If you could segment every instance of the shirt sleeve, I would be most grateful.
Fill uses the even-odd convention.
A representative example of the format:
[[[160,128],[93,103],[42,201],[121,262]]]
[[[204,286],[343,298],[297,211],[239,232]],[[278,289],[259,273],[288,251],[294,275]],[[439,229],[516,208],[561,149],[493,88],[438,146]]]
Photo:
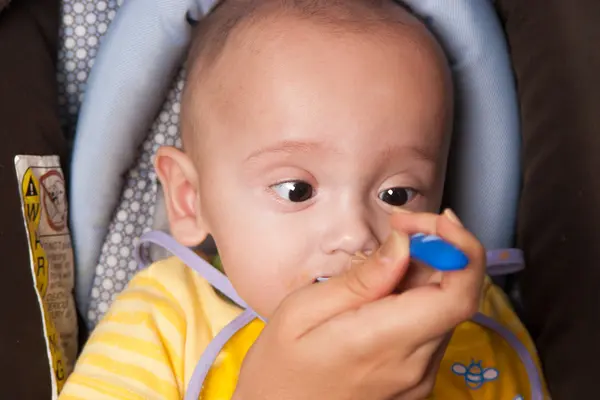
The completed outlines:
[[[185,384],[184,380],[190,366],[186,361],[186,337],[194,335],[196,352],[200,352],[212,338],[211,329],[207,321],[195,321],[192,314],[202,314],[193,311],[194,307],[181,301],[182,298],[194,299],[193,283],[186,283],[184,279],[173,279],[173,268],[169,274],[171,281],[179,283],[173,285],[151,266],[134,277],[127,288],[117,298],[109,311],[93,332],[63,390],[59,396],[60,400],[85,399],[107,400],[112,399],[183,399]]]

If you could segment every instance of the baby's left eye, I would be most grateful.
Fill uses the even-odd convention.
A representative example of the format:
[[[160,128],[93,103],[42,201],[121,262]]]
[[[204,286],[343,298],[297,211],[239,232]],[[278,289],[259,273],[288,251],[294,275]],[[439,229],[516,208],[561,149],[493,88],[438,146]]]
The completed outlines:
[[[309,183],[302,181],[288,181],[271,186],[271,190],[272,188],[278,196],[288,201],[296,203],[300,203],[308,200],[314,196],[314,191],[313,187]]]
[[[393,188],[389,188],[382,191],[378,194],[379,199],[390,205],[398,207],[406,204],[412,200],[416,196],[417,192],[413,189],[400,187],[395,187]]]

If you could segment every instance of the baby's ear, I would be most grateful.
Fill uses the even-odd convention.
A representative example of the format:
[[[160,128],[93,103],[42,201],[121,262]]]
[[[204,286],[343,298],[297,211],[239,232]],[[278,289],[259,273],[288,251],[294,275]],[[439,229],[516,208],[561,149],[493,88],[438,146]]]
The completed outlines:
[[[157,152],[155,162],[155,168],[164,191],[165,203],[171,234],[180,244],[190,247],[196,246],[204,241],[208,233],[204,226],[200,212],[198,189],[198,176],[192,160],[180,150],[172,147],[160,147]]]

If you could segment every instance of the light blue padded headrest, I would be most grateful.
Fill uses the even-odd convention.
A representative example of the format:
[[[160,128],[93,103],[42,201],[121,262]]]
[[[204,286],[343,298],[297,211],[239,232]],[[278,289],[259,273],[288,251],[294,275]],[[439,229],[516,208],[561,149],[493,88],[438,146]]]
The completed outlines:
[[[80,113],[73,156],[71,191],[71,219],[77,263],[77,300],[85,313],[95,268],[111,217],[118,202],[125,173],[134,161],[138,149],[165,98],[166,91],[181,64],[190,40],[191,29],[186,19],[186,13],[196,19],[212,8],[213,0],[127,0],[120,9],[104,39],[88,81],[86,94]],[[455,140],[451,158],[449,202],[464,222],[488,248],[511,247],[519,187],[519,148],[520,142],[517,101],[506,43],[491,0],[402,0],[424,19],[443,44],[452,65],[456,87],[456,119]]]

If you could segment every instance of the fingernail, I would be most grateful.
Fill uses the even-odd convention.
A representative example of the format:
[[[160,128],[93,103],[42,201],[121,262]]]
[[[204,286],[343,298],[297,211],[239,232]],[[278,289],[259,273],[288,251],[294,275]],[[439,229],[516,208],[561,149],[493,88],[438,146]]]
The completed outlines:
[[[463,225],[459,218],[457,216],[452,210],[448,208],[447,210],[446,208],[443,214],[452,222],[457,225],[461,227],[463,227]]]
[[[408,243],[408,238],[406,236],[402,236],[395,231],[392,232],[379,251],[379,255],[380,259],[394,263],[398,262],[401,259],[405,256],[408,248],[407,241]]]
[[[407,214],[411,212],[407,210],[399,207],[392,207],[392,212],[396,213],[400,213]]]

